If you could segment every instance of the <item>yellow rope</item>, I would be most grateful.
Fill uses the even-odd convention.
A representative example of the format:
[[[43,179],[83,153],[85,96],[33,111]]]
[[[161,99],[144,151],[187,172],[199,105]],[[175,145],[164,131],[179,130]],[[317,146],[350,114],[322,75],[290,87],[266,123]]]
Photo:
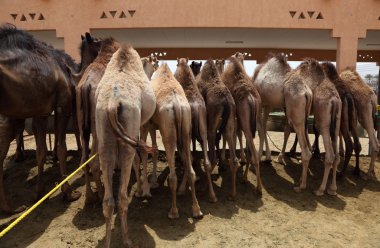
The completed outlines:
[[[36,203],[30,208],[20,216],[14,221],[6,228],[0,233],[0,238],[2,237],[17,224],[23,219],[36,208],[44,201],[49,197],[56,191],[66,182],[70,179],[80,170],[92,160],[98,154],[95,154],[91,157],[84,163],[80,166],[72,173],[68,176],[60,183],[47,194]]]

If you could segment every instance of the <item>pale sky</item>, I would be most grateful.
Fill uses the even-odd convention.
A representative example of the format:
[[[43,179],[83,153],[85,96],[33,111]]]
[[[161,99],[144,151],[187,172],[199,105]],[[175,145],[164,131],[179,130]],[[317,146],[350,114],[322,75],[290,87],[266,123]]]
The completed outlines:
[[[360,75],[364,78],[367,74],[377,75],[379,72],[379,67],[378,65],[377,67],[375,62],[361,62],[357,63],[357,70]],[[245,68],[249,76],[252,76],[255,68],[257,64],[256,65],[256,61],[252,60],[245,60],[244,62]],[[175,60],[160,60],[160,63],[165,62],[169,65],[169,67],[172,71],[174,73],[176,69],[177,61]],[[292,68],[296,68],[301,62],[302,61],[289,61],[289,63]],[[204,65],[205,61],[206,60],[201,60]],[[199,59],[195,61],[199,62]],[[188,61],[191,63],[192,60]],[[332,63],[335,64],[335,62]]]

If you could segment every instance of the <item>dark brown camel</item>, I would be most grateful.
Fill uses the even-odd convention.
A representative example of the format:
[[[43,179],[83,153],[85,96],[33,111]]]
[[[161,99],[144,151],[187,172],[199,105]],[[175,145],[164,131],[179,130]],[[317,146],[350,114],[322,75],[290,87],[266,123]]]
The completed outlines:
[[[95,125],[95,114],[96,102],[95,93],[99,83],[105,71],[106,67],[112,56],[120,46],[119,43],[112,38],[107,38],[102,41],[102,45],[98,55],[94,61],[85,70],[81,79],[76,87],[77,120],[81,139],[82,151],[81,164],[85,162],[88,159],[90,151],[89,147],[90,135],[92,134],[91,156],[97,152],[97,139]],[[96,201],[96,196],[93,192],[90,185],[89,172],[90,167],[97,186],[98,194],[98,199],[102,199],[103,195],[103,187],[100,180],[99,161],[97,157],[85,169],[86,191],[86,203],[90,203]]]
[[[14,133],[12,120],[34,117],[33,124],[37,147],[36,151],[37,155],[38,172],[37,195],[41,195],[43,191],[42,173],[47,151],[46,142],[46,132],[47,116],[54,110],[55,116],[57,147],[57,151],[62,178],[66,177],[66,150],[65,133],[68,119],[73,108],[74,96],[74,81],[70,72],[76,69],[72,60],[68,55],[51,47],[46,44],[35,39],[29,34],[10,25],[0,26],[0,89],[0,114],[6,117],[3,121],[0,132],[1,137],[0,148],[0,163],[2,164],[9,148],[11,134]],[[0,210],[10,213],[14,211],[5,199],[3,180],[3,167],[0,165]],[[72,201],[80,198],[80,193],[72,191],[67,182],[62,188],[66,199]]]
[[[241,58],[239,53],[230,58],[230,62],[221,77],[223,81],[230,91],[238,108],[236,108],[236,112],[238,127],[237,129],[242,131],[245,135],[248,148],[247,165],[245,169],[243,180],[248,182],[248,171],[250,166],[254,164],[257,178],[257,191],[260,195],[262,192],[262,187],[261,183],[259,157],[253,142],[255,136],[257,125],[260,121],[261,101],[260,95],[252,83],[243,66],[243,61]]]
[[[204,166],[207,177],[209,194],[209,202],[216,202],[217,200],[213,188],[211,178],[211,165],[208,157],[207,150],[207,115],[206,106],[203,98],[199,91],[193,74],[188,64],[188,59],[182,58],[177,60],[177,67],[176,71],[174,75],[177,80],[181,85],[185,92],[186,97],[190,105],[191,110],[192,122],[192,135],[193,151],[195,151],[196,141],[200,142],[203,152]],[[187,170],[184,177],[186,179]]]
[[[377,101],[377,97],[371,88],[367,85],[356,71],[352,69],[347,69],[340,73],[340,77],[347,87],[354,99],[356,109],[359,122],[367,132],[369,137],[371,152],[371,159],[369,169],[367,173],[367,177],[375,177],[375,170],[374,172],[375,160],[379,151],[379,142],[375,134],[374,118],[376,111]]]
[[[190,67],[193,73],[194,77],[198,77],[197,76],[200,72],[202,66],[202,62],[198,62],[192,61],[192,64],[191,62]]]
[[[230,199],[234,199],[236,196],[236,173],[239,166],[239,163],[236,156],[235,145],[235,141],[236,133],[235,126],[236,106],[233,98],[227,87],[224,84],[221,79],[214,62],[208,59],[197,78],[197,84],[201,94],[205,100],[207,111],[207,132],[209,151],[209,159],[213,170],[217,163],[216,150],[215,151],[216,146],[220,141],[222,135],[226,138],[229,148],[230,155],[229,166],[231,171],[232,185],[230,195]]]

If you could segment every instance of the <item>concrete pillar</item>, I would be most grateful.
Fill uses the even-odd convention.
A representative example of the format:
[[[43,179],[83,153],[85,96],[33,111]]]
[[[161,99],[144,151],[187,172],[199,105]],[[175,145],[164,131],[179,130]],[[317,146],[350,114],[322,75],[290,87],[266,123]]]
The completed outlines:
[[[337,64],[337,68],[338,72],[344,71],[343,70],[347,67],[357,68],[356,67],[357,58],[358,42],[358,37],[356,36],[351,37],[349,36],[341,36],[343,37],[338,37],[337,48],[336,60]]]

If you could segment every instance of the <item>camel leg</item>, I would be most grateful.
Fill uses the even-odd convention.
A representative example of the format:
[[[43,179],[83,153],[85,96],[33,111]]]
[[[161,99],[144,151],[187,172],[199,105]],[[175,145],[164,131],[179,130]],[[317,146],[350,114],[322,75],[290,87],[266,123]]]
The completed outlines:
[[[214,203],[217,202],[217,198],[214,191],[211,178],[212,171],[211,170],[211,165],[208,154],[207,153],[207,128],[206,119],[207,117],[205,108],[203,111],[201,108],[200,112],[199,125],[199,131],[201,139],[201,142],[200,142],[203,154],[204,162],[203,160],[204,169],[206,173],[208,186],[209,200],[209,201]]]
[[[344,143],[345,145],[347,143],[342,140],[344,139],[343,138],[342,135],[339,135],[339,155],[342,157],[344,157],[346,153],[343,145],[343,141]]]
[[[230,169],[231,173],[231,182],[232,184],[230,193],[229,198],[229,200],[234,200],[236,196],[236,176],[239,165],[236,155],[235,144],[236,135],[235,128],[235,119],[230,117],[227,123],[226,129],[225,131],[225,135],[229,148],[230,155],[229,164]],[[233,113],[229,116],[235,116],[235,113]],[[236,111],[232,111],[230,112],[234,112]]]
[[[24,143],[23,134],[25,127],[25,120],[20,120],[16,126],[16,140],[17,146],[16,150],[15,159],[16,162],[20,162],[24,160]]]
[[[247,159],[245,154],[243,142],[243,139],[242,134],[243,136],[242,130],[238,129],[237,132],[237,136],[239,141],[240,149],[240,159],[241,163],[247,163]]]
[[[225,163],[226,159],[226,143],[227,143],[225,138],[226,137],[222,136],[222,150],[220,152],[220,156],[219,154],[220,159],[220,163]],[[217,146],[219,145],[217,144],[216,144]]]
[[[302,173],[299,186],[294,187],[295,192],[300,192],[301,190],[306,189],[307,184],[307,180],[308,168],[309,162],[312,155],[307,144],[305,129],[305,125],[304,124],[300,124],[296,123],[298,124],[293,124],[294,129],[298,137],[301,149],[302,169]]]
[[[354,174],[359,176],[360,174],[359,158],[361,150],[362,150],[361,145],[359,139],[358,131],[357,129],[356,122],[352,125],[351,132],[353,139],[354,143],[354,147],[356,162],[354,172]]]
[[[255,169],[257,180],[257,190],[258,194],[262,195],[262,187],[260,173],[260,162],[258,154],[253,141],[253,135],[251,129],[251,122],[250,118],[254,118],[251,114],[250,112],[252,111],[248,102],[247,102],[244,107],[239,108],[237,109],[238,117],[240,121],[239,122],[246,138],[249,152],[249,156],[247,162],[248,162],[244,172],[243,180],[248,183],[248,177],[247,179],[249,167],[252,163],[255,167]]]
[[[362,124],[366,131],[367,131],[370,143],[371,149],[371,159],[369,168],[366,177],[370,178],[374,178],[375,176],[374,165],[375,167],[375,161],[379,151],[379,143],[375,134],[374,126],[373,124],[372,115],[366,114],[368,115],[365,116],[369,118],[363,118]]]
[[[119,215],[121,222],[121,228],[123,245],[126,247],[132,247],[132,242],[128,236],[127,215],[129,202],[128,199],[128,186],[130,178],[132,165],[133,160],[135,155],[135,149],[128,145],[120,144],[119,147],[120,148],[119,155],[119,161],[121,169],[120,183],[119,192]]]
[[[98,199],[103,199],[104,193],[104,187],[101,181],[101,175],[99,158],[97,155],[90,163],[90,166],[93,177],[96,184],[97,190]],[[93,137],[91,151],[90,155],[91,157],[97,153],[98,151],[98,141],[95,130],[93,130],[92,134]],[[95,124],[92,126],[95,127]]]
[[[298,142],[298,137],[295,133],[295,139],[291,148],[289,152],[290,157],[291,156],[295,156],[297,146]],[[289,133],[290,135],[290,130]]]
[[[56,130],[57,152],[60,168],[61,175],[63,179],[67,176],[66,163],[67,150],[66,143],[66,131],[69,115],[67,109],[71,108],[66,108],[58,107],[55,113]],[[72,191],[70,184],[66,182],[61,189],[65,196],[66,200],[70,201],[74,201],[80,198],[81,193],[77,191]]]
[[[314,158],[320,158],[319,140],[319,134],[320,136],[318,129],[314,126],[316,125],[313,125],[313,129],[315,136],[314,142],[311,148],[312,149],[312,153]],[[307,136],[308,138],[308,135]]]
[[[43,175],[44,165],[46,161],[47,150],[46,139],[47,121],[47,117],[34,117],[32,123],[33,130],[35,138],[36,144],[36,157],[38,169],[37,190],[36,189],[37,195],[37,199],[41,198],[43,195],[43,187],[44,189],[43,180]]]
[[[112,219],[115,205],[115,201],[113,195],[113,187],[112,189],[113,181],[113,177],[115,165],[116,151],[116,139],[113,145],[110,141],[107,145],[99,145],[99,159],[103,178],[105,193],[104,191],[104,196],[102,204],[103,210],[103,214],[105,218],[106,226],[106,240],[105,247],[109,248],[110,246],[111,237]]]
[[[289,121],[286,121],[284,129],[284,141],[283,145],[282,150],[279,155],[277,161],[277,162],[282,164],[285,165],[284,159],[287,143],[288,139],[290,134],[291,128],[288,122]]]
[[[153,189],[158,187],[159,186],[158,182],[157,171],[158,155],[158,151],[153,154],[152,155],[153,169],[151,177],[150,185]],[[152,146],[156,147],[157,145],[156,130],[151,129],[149,133],[151,137],[152,141]]]
[[[148,154],[144,152],[141,152],[141,158],[143,166],[142,176],[141,181],[142,179],[142,197],[151,197],[150,188],[150,186],[148,180],[147,164]],[[143,127],[139,130],[141,130],[140,137],[144,142],[146,142],[149,129]]]
[[[344,176],[346,170],[353,152],[353,144],[350,135],[350,129],[349,131],[350,126],[349,119],[349,115],[347,107],[347,103],[344,99],[343,103],[341,122],[340,137],[343,137],[343,139],[345,143],[345,147],[346,147],[343,165],[341,170],[339,173],[339,177]],[[341,151],[341,149],[339,149],[339,154]],[[341,144],[341,140],[339,140],[340,142]]]
[[[337,185],[336,183],[337,169],[340,162],[340,158],[338,148],[338,141],[339,135],[340,123],[339,125],[340,120],[337,120],[337,124],[335,132],[335,137],[332,137],[332,142],[333,150],[335,157],[333,164],[332,177],[332,182],[330,186],[327,190],[327,193],[330,195],[337,195]],[[339,113],[337,117],[339,117],[342,115],[340,114]]]
[[[270,111],[271,113],[271,108],[269,107],[263,107],[264,111],[263,112],[261,125],[260,123],[259,128],[259,133],[260,139],[259,148],[259,152],[258,154],[260,161],[262,156],[263,150],[263,146],[265,142],[266,148],[266,161],[271,161],[271,152],[269,146],[267,134],[267,122]]]
[[[0,211],[5,212],[3,213],[11,214],[21,212],[25,210],[27,206],[22,206],[16,209],[13,209],[9,204],[6,198],[4,189],[3,172],[3,164],[7,154],[11,142],[15,137],[14,123],[7,118],[0,115]]]

